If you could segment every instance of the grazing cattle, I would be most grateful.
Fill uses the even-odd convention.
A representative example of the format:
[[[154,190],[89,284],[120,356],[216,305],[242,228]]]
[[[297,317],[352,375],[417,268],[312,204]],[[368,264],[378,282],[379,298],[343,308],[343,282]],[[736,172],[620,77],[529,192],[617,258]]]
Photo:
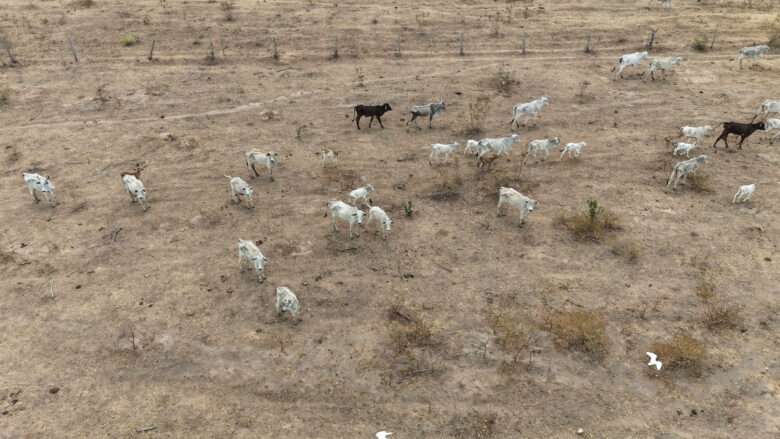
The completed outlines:
[[[774,113],[780,113],[780,100],[765,100],[761,105],[757,111],[752,121],[759,117],[768,117],[769,114]]]
[[[674,66],[679,64],[683,61],[683,57],[670,57],[666,58],[655,58],[651,61],[650,66],[648,71],[653,81],[655,79],[654,74],[658,71],[662,72],[663,77],[666,78],[666,72],[673,69]]]
[[[756,46],[751,46],[740,49],[738,57],[739,64],[739,68],[742,69],[742,63],[743,59],[758,59],[763,55],[769,52],[769,45],[758,45]]]
[[[243,200],[246,208],[254,208],[253,197],[253,189],[248,183],[239,177],[233,177],[225,175],[225,177],[229,179],[229,190],[232,202],[240,204]]]
[[[268,260],[261,252],[255,243],[251,241],[239,239],[238,247],[239,265],[240,271],[243,272],[246,264],[252,267],[255,271],[258,277],[259,282],[262,283],[265,279],[265,265]]]
[[[556,138],[543,139],[539,139],[531,141],[528,145],[528,156],[533,155],[535,158],[539,152],[543,152],[545,159],[549,157],[550,151],[556,148],[561,144],[559,138],[555,137]]]
[[[148,205],[146,199],[145,188],[141,180],[130,174],[124,174],[122,177],[123,184],[131,199],[131,203],[138,202],[142,207],[144,211],[148,210]]]
[[[451,155],[456,152],[458,147],[460,146],[458,142],[451,144],[432,144],[431,147],[432,150],[429,159],[429,165],[433,164],[434,159],[438,159],[438,162],[441,163],[447,162]]]
[[[411,118],[407,121],[406,126],[411,122],[415,122],[415,126],[419,128],[416,121],[417,117],[423,117],[428,116],[429,120],[429,128],[432,128],[432,119],[439,114],[444,112],[446,109],[446,104],[443,99],[436,103],[428,103],[430,104],[412,106],[410,113]]]
[[[356,207],[340,201],[333,200],[327,203],[327,207],[331,218],[332,228],[334,232],[337,231],[337,221],[345,222],[349,225],[348,234],[348,239],[352,239],[352,230],[355,225],[362,225],[365,213]]]
[[[497,138],[486,138],[479,141],[480,147],[489,149],[495,152],[499,155],[510,155],[513,145],[519,141],[520,137],[518,134],[513,134],[509,137]]]
[[[504,207],[509,207],[517,209],[519,211],[520,219],[520,226],[524,223],[529,213],[535,209],[537,202],[514,189],[506,187],[501,187],[499,190],[499,199],[497,207],[497,216],[504,216]]]
[[[712,134],[713,128],[708,125],[697,127],[685,126],[680,128],[680,137],[684,137],[686,140],[690,138],[694,138],[696,143],[701,142],[704,138],[709,136]]]
[[[778,130],[774,135],[770,137],[770,144],[773,144],[774,140],[780,137],[780,119],[776,119],[770,118],[765,121],[765,129],[768,133],[771,130]]]
[[[752,184],[748,185],[743,185],[739,187],[738,191],[735,195],[732,202],[735,203],[741,203],[749,201],[752,197],[753,193],[754,193],[756,188],[756,184]]]
[[[367,184],[350,192],[349,196],[353,202],[357,205],[368,205],[371,201],[368,197],[370,193],[374,192],[374,188],[371,184]]]
[[[708,160],[708,156],[704,155],[701,155],[694,158],[679,162],[674,165],[673,170],[667,183],[667,187],[671,185],[675,190],[680,180],[686,181],[689,174],[693,174],[700,166]]]
[[[276,311],[278,315],[289,313],[295,318],[299,312],[300,306],[297,296],[288,288],[283,286],[276,289]]]
[[[489,148],[479,142],[481,141],[474,140],[467,140],[466,146],[464,149],[464,155],[469,155],[477,157],[485,150]]]
[[[613,72],[616,71],[616,77],[622,78],[622,73],[625,68],[631,66],[636,66],[640,65],[642,61],[648,57],[648,51],[644,51],[642,52],[637,52],[623,55],[619,58],[618,62],[612,70]]]
[[[496,152],[489,149],[485,149],[480,152],[477,158],[477,167],[483,171],[489,169],[493,164],[500,156]]]
[[[329,149],[322,149],[320,153],[322,166],[325,167],[335,166],[337,162],[337,153]]]
[[[686,157],[689,157],[690,150],[691,151],[698,146],[694,142],[693,144],[689,143],[677,142],[674,147],[673,154],[674,156],[685,154]]]
[[[366,221],[368,226],[376,221],[378,230],[377,231],[381,230],[383,239],[386,239],[387,235],[390,231],[392,222],[391,220],[384,210],[376,206],[372,206],[368,212],[368,217]]]
[[[381,128],[384,128],[381,120],[381,116],[392,110],[391,106],[387,103],[380,105],[358,105],[353,108],[354,119],[353,120],[356,124],[357,128],[360,129],[359,121],[363,117],[370,117],[369,128],[370,128],[375,118],[379,123]]]
[[[260,165],[268,169],[270,178],[273,182],[273,168],[277,166],[278,162],[278,152],[268,152],[250,151],[245,153],[245,161],[248,169],[253,172],[253,177],[257,177],[259,174],[255,166]]]
[[[55,187],[48,176],[45,177],[36,173],[23,173],[23,179],[25,184],[33,198],[35,203],[39,203],[38,193],[42,194],[46,199],[47,202],[52,206],[56,205]]]
[[[747,124],[734,122],[725,122],[723,125],[723,131],[713,145],[714,149],[720,140],[724,141],[726,148],[728,148],[728,135],[731,134],[740,136],[740,140],[738,148],[742,150],[742,145],[745,140],[757,130],[765,130],[766,126],[765,122],[760,122]]]
[[[517,104],[512,107],[512,120],[510,124],[511,128],[515,126],[520,127],[520,119],[523,119],[523,126],[526,126],[528,121],[537,117],[542,110],[549,102],[549,97],[543,96],[530,102]]]
[[[578,158],[580,155],[583,148],[587,146],[587,143],[583,142],[578,143],[567,143],[561,150],[561,154],[560,159],[563,159],[567,152],[570,158]]]

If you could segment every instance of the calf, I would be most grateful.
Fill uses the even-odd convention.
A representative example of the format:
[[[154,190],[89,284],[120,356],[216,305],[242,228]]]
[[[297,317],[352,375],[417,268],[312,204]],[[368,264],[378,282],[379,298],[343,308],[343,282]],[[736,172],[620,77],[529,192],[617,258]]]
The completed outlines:
[[[432,144],[431,147],[432,150],[429,159],[429,165],[433,164],[434,159],[438,159],[438,162],[441,163],[447,162],[451,155],[456,152],[458,147],[460,146],[458,142],[451,144]]]
[[[480,152],[477,158],[477,167],[481,170],[488,170],[493,164],[500,156],[496,152],[489,149],[487,149]]]
[[[662,72],[663,77],[666,78],[666,72],[673,69],[672,68],[676,65],[680,64],[683,59],[680,57],[671,57],[667,58],[655,58],[651,61],[650,66],[648,71],[653,81],[655,79],[654,75],[656,71]]]
[[[744,58],[753,59],[758,59],[763,55],[769,52],[769,45],[759,45],[755,46],[745,47],[740,49],[738,57],[739,64],[739,68],[742,69],[742,62]]]
[[[537,202],[514,189],[506,187],[501,187],[499,190],[499,199],[497,207],[497,216],[504,216],[504,207],[511,207],[517,209],[520,215],[520,226],[524,223],[529,213],[535,209]]]
[[[333,200],[327,203],[328,213],[330,214],[333,232],[337,231],[337,221],[345,222],[349,225],[348,234],[348,239],[352,239],[352,230],[355,225],[362,225],[365,213],[357,208],[340,201]]]
[[[124,174],[122,177],[123,184],[131,199],[131,203],[138,202],[142,207],[144,211],[148,210],[148,206],[146,199],[145,188],[141,180],[137,178],[132,174]]]
[[[56,206],[55,187],[48,176],[45,177],[36,173],[23,173],[23,179],[25,184],[33,198],[35,203],[39,203],[38,193],[42,194],[46,199],[47,202],[52,206]]]
[[[255,243],[251,241],[239,239],[238,247],[239,265],[240,271],[244,272],[245,263],[252,267],[255,271],[258,277],[258,280],[261,284],[265,279],[265,265],[268,260],[261,252]]]
[[[744,185],[740,186],[738,191],[735,195],[732,202],[735,203],[742,203],[750,200],[756,188],[756,184],[751,184],[749,185]]]
[[[376,206],[372,206],[368,212],[368,217],[366,223],[369,224],[376,222],[379,230],[381,230],[383,239],[386,239],[387,235],[390,231],[392,222],[391,220],[384,210]]]
[[[731,134],[740,136],[740,140],[738,148],[742,150],[742,145],[745,140],[757,130],[765,130],[766,126],[765,122],[760,122],[747,124],[734,122],[725,122],[723,125],[723,131],[713,145],[714,149],[720,140],[724,141],[726,148],[728,148],[728,135]]]
[[[561,150],[561,154],[560,159],[563,159],[567,152],[570,158],[578,158],[580,155],[583,148],[587,146],[587,143],[583,142],[578,143],[567,143]]]
[[[532,154],[535,158],[539,152],[544,152],[544,159],[549,158],[550,150],[557,148],[560,144],[559,138],[555,137],[555,138],[532,140],[528,145],[528,155]]]
[[[253,189],[248,183],[239,177],[233,177],[225,175],[225,177],[229,179],[229,189],[231,201],[239,204],[244,200],[245,207],[250,208],[254,208],[253,199]]]
[[[687,180],[687,176],[696,172],[698,168],[708,160],[708,156],[704,155],[701,155],[694,158],[676,163],[673,168],[672,172],[666,186],[672,186],[675,190],[680,180],[685,181]]]
[[[428,103],[430,104],[411,106],[410,113],[411,118],[407,121],[406,126],[411,122],[415,122],[415,126],[419,128],[416,121],[417,117],[422,117],[427,116],[429,119],[429,128],[432,128],[432,119],[437,115],[444,112],[446,109],[446,104],[443,99],[436,103]]]
[[[371,201],[368,197],[370,193],[374,192],[374,188],[370,183],[364,186],[351,191],[349,195],[353,203],[360,205],[368,205]]]
[[[757,111],[752,121],[759,117],[768,117],[769,114],[774,113],[780,113],[780,100],[765,100],[762,104]]]
[[[278,316],[284,313],[288,313],[295,317],[296,317],[300,309],[300,305],[297,297],[289,288],[281,286],[276,289],[276,311]]]
[[[479,141],[479,145],[484,148],[486,148],[495,152],[499,155],[510,155],[513,145],[519,141],[520,136],[517,134],[513,134],[509,137],[497,138],[486,138]]]
[[[673,153],[674,156],[685,154],[686,157],[690,157],[689,156],[690,151],[697,147],[697,144],[678,142],[675,146]]]
[[[359,121],[363,117],[370,117],[369,128],[370,128],[375,118],[379,123],[381,128],[384,128],[381,120],[381,116],[392,110],[391,106],[387,103],[380,105],[358,105],[353,108],[354,120],[356,123],[357,128],[360,129]]]
[[[642,52],[637,52],[629,54],[626,54],[620,57],[617,64],[613,67],[612,72],[617,71],[616,76],[622,78],[622,73],[625,68],[631,66],[636,66],[640,65],[642,61],[648,57],[648,51],[644,51]]]
[[[703,138],[710,136],[712,134],[713,128],[708,125],[697,127],[685,126],[680,128],[680,137],[684,137],[686,140],[690,138],[695,139],[696,143],[702,142]]]
[[[255,166],[260,165],[267,168],[269,171],[270,180],[273,181],[273,168],[277,166],[278,162],[278,152],[268,152],[250,151],[245,153],[245,161],[248,169],[253,172],[253,177],[257,177],[259,174]]]
[[[523,126],[526,126],[528,121],[537,117],[541,111],[549,102],[549,98],[547,96],[543,96],[530,102],[517,104],[513,106],[512,113],[512,119],[510,124],[511,128],[515,126],[520,127],[520,119],[523,119]]]

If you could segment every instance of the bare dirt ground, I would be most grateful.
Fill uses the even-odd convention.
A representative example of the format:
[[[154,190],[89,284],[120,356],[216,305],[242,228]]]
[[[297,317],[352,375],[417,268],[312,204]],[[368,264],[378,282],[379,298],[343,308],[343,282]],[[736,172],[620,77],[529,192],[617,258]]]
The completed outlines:
[[[569,438],[581,427],[586,438],[777,438],[780,434],[778,190],[780,152],[759,132],[739,151],[712,153],[710,137],[700,149],[713,158],[703,169],[707,187],[665,190],[673,158],[664,140],[682,126],[749,120],[761,100],[779,97],[780,61],[773,55],[737,69],[736,49],[768,40],[775,15],[769,2],[675,0],[673,11],[634,0],[490,1],[237,1],[230,12],[213,1],[95,1],[95,5],[37,0],[5,0],[0,14],[0,29],[13,43],[19,66],[0,68],[0,86],[9,98],[0,108],[0,221],[0,438],[268,438],[371,438],[379,429],[395,432],[394,438]],[[461,141],[468,105],[482,95],[491,99],[482,137],[508,136],[511,105],[547,94],[552,100],[537,126],[518,130],[523,138],[512,159],[481,175],[469,158],[439,170],[428,166],[429,143]],[[367,230],[352,242],[330,232],[324,204],[362,184],[363,178],[377,187],[372,199],[396,220],[386,243]],[[640,50],[651,29],[659,30],[653,55],[682,55],[687,59],[667,80],[651,82],[634,74],[615,82],[609,72],[619,54]],[[275,180],[253,179],[257,208],[251,211],[229,203],[225,174],[249,177],[242,154],[247,149],[278,150],[283,159]],[[552,329],[551,314],[590,311],[606,323],[601,355],[566,348]],[[591,197],[619,217],[621,228],[599,243],[577,241],[558,221],[563,213],[582,209]],[[644,352],[680,333],[694,337],[706,351],[694,373],[684,367],[650,371]],[[528,140],[550,136],[589,143],[578,161],[532,161],[521,171],[520,153]],[[495,215],[496,191],[501,184],[514,186],[540,202],[524,227]],[[265,284],[237,270],[237,239],[255,239],[270,260]],[[141,159],[149,164],[143,176],[152,209],[145,213],[129,202],[118,175]],[[53,178],[60,203],[56,208],[33,204],[19,174],[32,168]],[[404,127],[407,107],[443,97],[449,109],[429,130]],[[353,104],[386,102],[395,109],[384,118],[386,129],[356,130],[350,121]],[[302,301],[299,323],[274,316],[275,286],[288,285]],[[496,313],[510,314],[528,342],[511,353],[490,321]],[[708,327],[706,312],[713,300],[738,310],[739,318],[719,331]],[[730,201],[739,184],[759,182],[753,202],[736,208]],[[325,146],[341,153],[337,169],[322,171],[315,153]],[[693,39],[717,31],[714,50],[702,54],[690,49]],[[411,319],[431,333],[402,346]],[[500,69],[516,81],[501,94],[494,83]],[[119,39],[133,32],[141,41],[124,48]],[[464,32],[466,57],[458,57],[458,32]],[[595,54],[582,53],[587,34],[592,36]],[[74,63],[67,41],[74,41],[81,62]],[[413,217],[404,216],[404,202],[413,201]],[[204,62],[213,41],[216,63]],[[583,81],[589,82],[584,99],[576,96]],[[270,57],[275,37],[281,59]],[[340,58],[328,59],[337,40]],[[528,54],[519,54],[526,33]],[[154,39],[155,60],[146,60]]]

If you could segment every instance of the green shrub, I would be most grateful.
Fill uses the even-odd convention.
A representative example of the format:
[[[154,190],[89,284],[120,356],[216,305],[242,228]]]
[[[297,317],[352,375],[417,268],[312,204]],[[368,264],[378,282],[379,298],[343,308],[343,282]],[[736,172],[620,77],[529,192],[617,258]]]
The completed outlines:
[[[139,42],[139,38],[134,34],[130,33],[130,34],[123,35],[120,40],[121,45],[126,47],[135,45]]]

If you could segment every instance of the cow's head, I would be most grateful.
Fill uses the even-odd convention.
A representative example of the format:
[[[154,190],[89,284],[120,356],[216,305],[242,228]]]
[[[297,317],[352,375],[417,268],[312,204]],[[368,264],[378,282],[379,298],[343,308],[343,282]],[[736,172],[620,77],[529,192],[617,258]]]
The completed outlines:
[[[549,139],[549,142],[554,145],[560,145],[560,139],[558,137],[554,137],[554,138]]]
[[[382,105],[382,110],[385,112],[392,111],[392,109],[389,103],[386,103]]]
[[[351,215],[354,219],[356,224],[361,225],[362,225],[363,221],[364,221],[365,213],[361,210],[357,210]]]
[[[533,212],[536,207],[537,203],[537,201],[532,199],[527,202],[527,208],[529,212]]]

